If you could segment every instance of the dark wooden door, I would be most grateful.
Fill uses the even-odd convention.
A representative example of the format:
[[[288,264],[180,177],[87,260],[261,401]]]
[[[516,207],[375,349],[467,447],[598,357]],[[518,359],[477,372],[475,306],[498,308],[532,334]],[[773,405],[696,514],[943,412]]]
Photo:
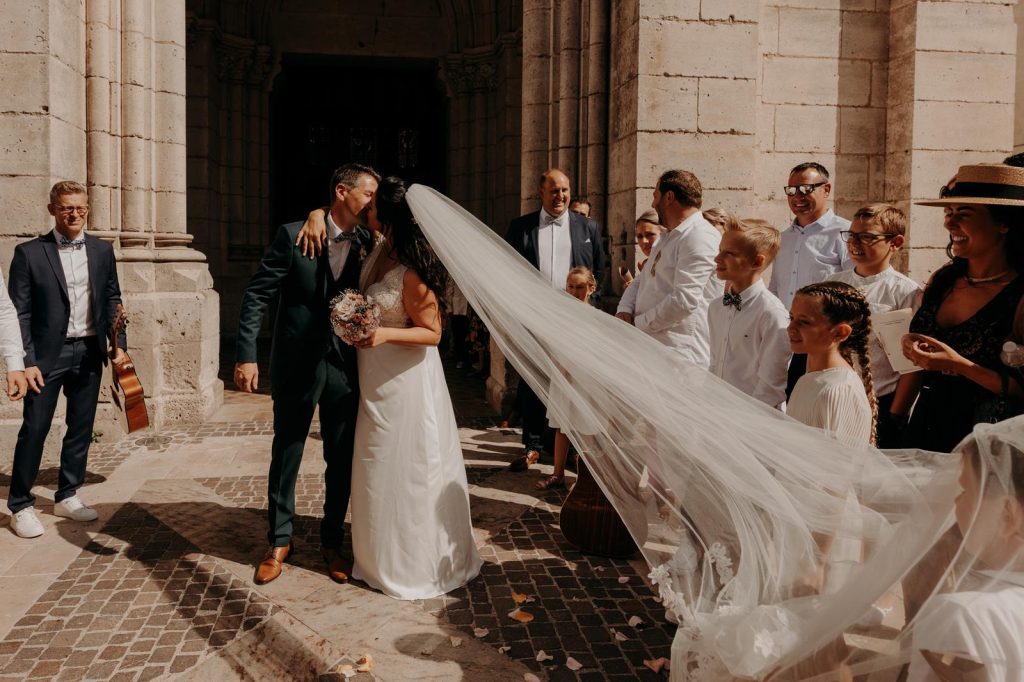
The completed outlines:
[[[408,181],[427,184],[445,192],[446,148],[446,101],[437,79],[436,62],[343,58],[330,58],[284,55],[281,74],[275,79],[270,111],[272,178],[271,212],[274,225],[301,219],[314,207],[325,205],[329,198],[328,184],[333,169],[349,161],[369,164],[384,176],[397,175]]]

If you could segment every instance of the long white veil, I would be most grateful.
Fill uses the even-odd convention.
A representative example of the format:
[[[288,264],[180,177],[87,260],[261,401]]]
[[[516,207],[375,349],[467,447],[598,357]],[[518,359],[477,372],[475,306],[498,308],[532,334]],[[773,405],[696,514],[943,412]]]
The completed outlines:
[[[944,562],[926,579],[915,580],[918,564],[951,528],[961,458],[914,451],[882,452],[869,448],[852,448],[745,395],[630,326],[555,289],[496,234],[455,203],[428,187],[414,184],[407,193],[408,203],[425,236],[508,360],[554,414],[623,519],[651,569],[650,577],[679,628],[673,646],[673,679],[762,679],[779,673],[784,679],[835,679],[839,663],[856,674],[892,667],[910,660],[909,628],[883,642],[852,640],[848,632],[857,619],[890,590],[909,604],[908,617],[936,590],[948,587],[953,571]],[[901,579],[922,587],[901,589]]]

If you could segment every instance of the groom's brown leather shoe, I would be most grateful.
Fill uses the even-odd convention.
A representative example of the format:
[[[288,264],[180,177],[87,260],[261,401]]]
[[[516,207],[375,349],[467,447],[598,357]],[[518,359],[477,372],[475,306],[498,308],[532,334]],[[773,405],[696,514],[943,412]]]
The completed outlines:
[[[326,547],[322,547],[321,552],[327,567],[329,577],[334,581],[340,583],[347,583],[351,572],[351,563],[343,557],[337,549]]]
[[[265,558],[257,567],[254,579],[255,583],[261,585],[271,582],[281,574],[284,561],[289,557],[293,550],[293,542],[283,547],[270,547]]]

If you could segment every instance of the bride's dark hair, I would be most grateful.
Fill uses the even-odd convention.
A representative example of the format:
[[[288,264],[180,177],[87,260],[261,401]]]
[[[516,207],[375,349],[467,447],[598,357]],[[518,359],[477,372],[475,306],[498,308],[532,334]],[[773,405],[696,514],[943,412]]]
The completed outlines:
[[[401,264],[415,271],[424,282],[442,302],[444,297],[448,276],[416,222],[405,199],[407,187],[403,180],[391,175],[381,181],[376,192],[376,209],[379,222],[390,227],[393,257]]]

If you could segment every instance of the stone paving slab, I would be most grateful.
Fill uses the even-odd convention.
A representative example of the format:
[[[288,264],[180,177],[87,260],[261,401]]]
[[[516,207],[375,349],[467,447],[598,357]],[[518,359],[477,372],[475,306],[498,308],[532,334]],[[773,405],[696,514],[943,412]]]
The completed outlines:
[[[518,432],[496,428],[477,381],[464,375],[450,376],[469,478],[474,530],[485,564],[479,578],[445,596],[418,602],[398,602],[355,582],[340,586],[327,580],[317,548],[322,503],[322,450],[314,420],[297,486],[296,553],[280,579],[264,587],[252,584],[253,569],[265,548],[265,475],[273,429],[268,396],[228,393],[225,409],[205,425],[138,434],[92,447],[84,496],[101,514],[96,523],[77,524],[49,516],[55,474],[42,479],[37,492],[47,534],[31,542],[0,532],[0,587],[9,597],[0,609],[0,680],[9,679],[343,679],[339,666],[353,665],[364,653],[374,656],[374,670],[351,679],[522,680],[526,671],[549,680],[658,680],[642,661],[668,655],[672,630],[644,579],[644,562],[584,557],[565,542],[558,528],[559,492],[538,493],[532,486],[539,472],[509,474],[506,463],[519,454]],[[510,618],[516,592],[532,599],[521,607],[535,618],[525,625]],[[575,673],[564,665],[570,656],[583,666]],[[627,626],[631,616],[640,617],[643,626]],[[9,460],[0,466],[0,478],[9,472]]]

